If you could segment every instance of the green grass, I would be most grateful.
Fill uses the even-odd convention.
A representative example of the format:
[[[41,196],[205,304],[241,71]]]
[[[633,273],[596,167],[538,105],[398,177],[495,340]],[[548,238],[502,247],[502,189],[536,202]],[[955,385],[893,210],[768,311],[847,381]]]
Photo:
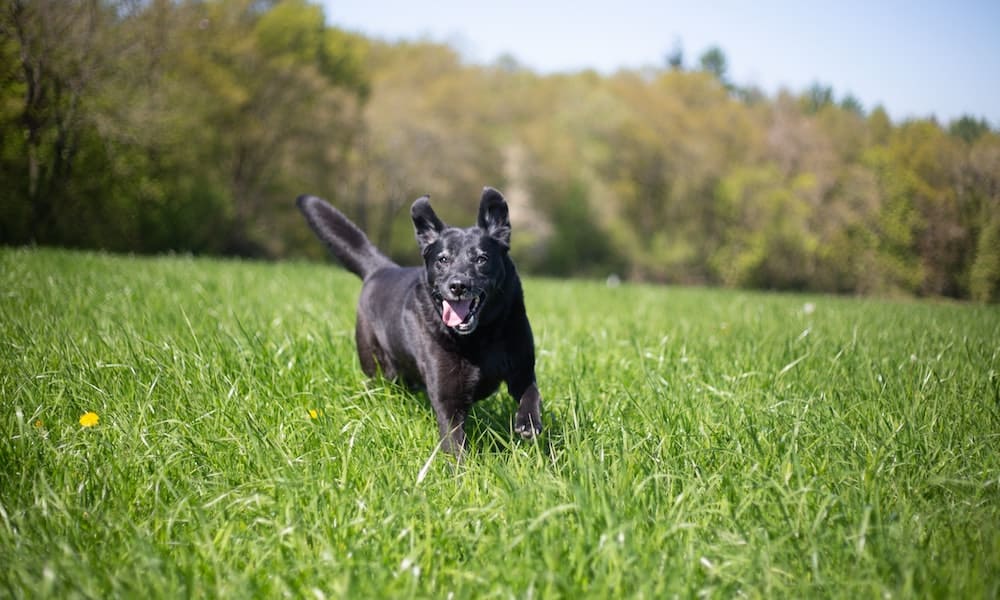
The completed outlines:
[[[477,405],[470,418],[470,450],[461,466],[434,451],[438,433],[426,399],[380,381],[365,381],[354,355],[353,316],[359,285],[352,275],[324,265],[247,263],[179,258],[141,259],[65,252],[4,250],[0,260],[0,597],[475,597],[893,597],[996,598],[1000,590],[1000,312],[998,307],[598,284],[527,279],[525,288],[536,339],[546,432],[538,442],[523,442],[510,432],[515,403],[504,392]],[[99,425],[84,429],[77,420],[88,410],[99,414]]]

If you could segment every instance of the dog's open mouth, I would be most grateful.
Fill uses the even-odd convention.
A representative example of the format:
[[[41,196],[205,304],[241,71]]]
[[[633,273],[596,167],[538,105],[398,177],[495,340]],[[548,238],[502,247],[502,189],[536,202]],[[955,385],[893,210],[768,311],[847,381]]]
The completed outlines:
[[[454,300],[450,300],[442,298],[442,318],[445,324],[462,334],[472,333],[478,323],[478,312],[482,305],[486,294],[481,294],[473,298]]]

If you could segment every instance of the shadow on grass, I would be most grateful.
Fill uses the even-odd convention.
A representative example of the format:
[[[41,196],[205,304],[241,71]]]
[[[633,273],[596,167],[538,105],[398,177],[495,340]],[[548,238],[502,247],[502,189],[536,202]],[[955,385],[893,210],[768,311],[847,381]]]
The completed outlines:
[[[466,420],[465,426],[467,450],[494,454],[510,452],[514,448],[520,445],[538,445],[540,450],[549,455],[554,451],[561,450],[564,438],[560,420],[551,413],[542,412],[543,429],[542,434],[533,439],[524,439],[514,431],[514,420],[518,404],[504,391],[499,391],[473,405]],[[380,381],[400,394],[406,401],[418,404],[430,415],[429,423],[437,430],[436,419],[428,396],[422,388],[407,387],[401,383],[380,379]]]

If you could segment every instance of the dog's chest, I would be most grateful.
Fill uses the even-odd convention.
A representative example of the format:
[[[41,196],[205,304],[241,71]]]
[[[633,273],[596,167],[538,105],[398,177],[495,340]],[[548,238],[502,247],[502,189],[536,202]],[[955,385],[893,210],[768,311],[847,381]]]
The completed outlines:
[[[462,353],[457,361],[455,373],[456,379],[462,382],[462,386],[472,391],[473,399],[478,400],[492,394],[506,377],[509,365],[502,347],[498,345],[486,345]]]

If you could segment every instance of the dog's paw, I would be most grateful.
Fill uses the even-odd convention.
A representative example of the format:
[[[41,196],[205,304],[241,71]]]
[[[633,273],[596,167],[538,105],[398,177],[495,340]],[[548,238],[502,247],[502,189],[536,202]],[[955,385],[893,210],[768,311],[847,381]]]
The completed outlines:
[[[528,439],[532,438],[541,433],[542,429],[540,416],[537,414],[521,414],[519,413],[515,420],[514,431],[519,434],[522,438]]]

